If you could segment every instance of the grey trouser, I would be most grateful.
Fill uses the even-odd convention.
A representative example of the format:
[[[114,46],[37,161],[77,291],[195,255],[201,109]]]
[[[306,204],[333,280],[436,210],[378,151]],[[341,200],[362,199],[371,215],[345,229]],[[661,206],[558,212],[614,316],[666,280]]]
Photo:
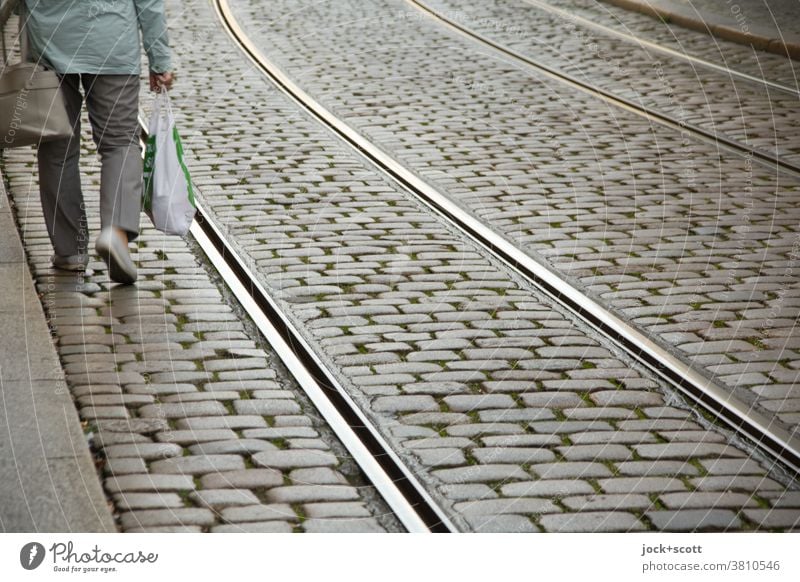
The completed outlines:
[[[38,159],[41,198],[47,230],[56,253],[64,256],[87,253],[89,237],[79,169],[80,147],[80,117],[83,100],[79,85],[83,86],[93,138],[101,159],[100,202],[101,227],[114,226],[126,230],[130,241],[138,236],[142,194],[142,161],[139,143],[138,104],[140,81],[137,75],[64,74],[62,78],[62,89],[67,111],[74,128],[73,137],[39,144]]]

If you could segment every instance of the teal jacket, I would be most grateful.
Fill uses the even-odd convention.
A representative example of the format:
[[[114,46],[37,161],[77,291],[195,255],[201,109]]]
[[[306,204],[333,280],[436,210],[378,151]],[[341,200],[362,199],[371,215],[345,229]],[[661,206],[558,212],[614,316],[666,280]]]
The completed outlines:
[[[28,16],[26,24],[31,55],[35,60],[38,56],[58,73],[126,74],[133,75],[140,73],[141,53],[140,33],[148,59],[150,71],[160,73],[171,71],[171,65],[164,5],[164,0],[24,0]]]

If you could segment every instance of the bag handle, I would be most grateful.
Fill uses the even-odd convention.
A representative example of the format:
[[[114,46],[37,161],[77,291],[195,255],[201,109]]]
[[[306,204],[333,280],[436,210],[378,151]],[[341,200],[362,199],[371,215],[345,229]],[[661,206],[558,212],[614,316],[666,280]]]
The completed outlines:
[[[161,117],[166,114],[170,114],[172,113],[170,101],[168,96],[166,90],[156,93],[153,103],[153,107],[151,115]]]

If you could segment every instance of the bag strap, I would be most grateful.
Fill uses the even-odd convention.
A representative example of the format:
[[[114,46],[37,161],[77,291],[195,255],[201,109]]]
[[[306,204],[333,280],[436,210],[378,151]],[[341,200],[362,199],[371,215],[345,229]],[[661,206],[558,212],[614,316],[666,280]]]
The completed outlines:
[[[20,0],[4,0],[0,6],[0,38],[2,42],[3,66],[8,66],[8,57],[5,36],[5,27],[12,13],[22,1]]]

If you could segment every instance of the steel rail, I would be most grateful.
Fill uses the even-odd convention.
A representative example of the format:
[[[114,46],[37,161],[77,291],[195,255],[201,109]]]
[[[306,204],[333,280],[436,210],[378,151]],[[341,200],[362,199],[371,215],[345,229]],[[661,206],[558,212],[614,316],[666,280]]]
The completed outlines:
[[[228,0],[214,0],[214,5],[225,28],[245,55],[289,98],[312,117],[336,133],[343,141],[459,231],[465,234],[513,271],[532,283],[544,294],[563,306],[663,380],[685,395],[794,471],[800,473],[800,439],[775,423],[775,419],[753,410],[748,404],[732,395],[729,390],[710,379],[646,335],[562,279],[548,267],[516,246],[508,239],[496,232],[409,170],[340,119],[304,91],[263,53],[243,32],[231,10]]]
[[[756,84],[761,85],[800,97],[800,89],[794,88],[721,65],[696,56],[678,51],[652,41],[624,32],[594,21],[559,7],[554,6],[543,0],[521,0],[522,2],[580,24],[586,27],[595,29],[608,35],[615,36],[626,41],[657,52],[709,69]]]
[[[550,78],[571,86],[593,97],[598,98],[613,106],[626,110],[666,127],[681,132],[689,132],[699,139],[752,159],[769,167],[781,170],[796,176],[800,176],[800,167],[777,156],[758,148],[753,147],[719,133],[683,121],[673,116],[617,95],[533,59],[511,48],[496,42],[483,35],[460,24],[431,8],[419,0],[404,0],[411,6],[460,35],[484,45]]]
[[[189,231],[266,340],[276,353],[380,495],[384,499],[406,529],[413,533],[436,533],[457,532],[457,528],[421,485],[416,478],[320,359],[262,285],[238,252],[226,239],[223,233],[212,221],[200,202],[196,201],[197,215]],[[141,117],[139,121],[143,136],[147,136],[147,127]]]

